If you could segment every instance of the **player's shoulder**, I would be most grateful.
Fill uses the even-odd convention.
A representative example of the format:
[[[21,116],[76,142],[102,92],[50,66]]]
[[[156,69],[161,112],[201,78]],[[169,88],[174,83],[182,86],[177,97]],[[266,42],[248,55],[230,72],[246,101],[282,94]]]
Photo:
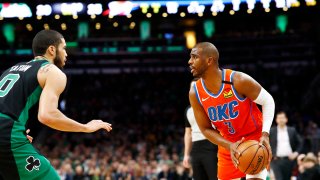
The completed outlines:
[[[240,84],[249,80],[252,80],[252,77],[245,73],[240,71],[234,71],[234,74],[232,79],[233,83],[238,84],[236,83],[240,83]]]
[[[59,69],[56,65],[49,63],[47,64],[43,64],[45,65],[41,66],[40,70],[46,72],[59,73],[60,75],[60,73],[64,74],[61,69]]]
[[[44,65],[39,69],[39,73],[40,75],[42,74],[47,76],[47,77],[51,76],[49,77],[62,78],[66,78],[66,76],[64,72],[55,65],[51,63],[49,63]]]

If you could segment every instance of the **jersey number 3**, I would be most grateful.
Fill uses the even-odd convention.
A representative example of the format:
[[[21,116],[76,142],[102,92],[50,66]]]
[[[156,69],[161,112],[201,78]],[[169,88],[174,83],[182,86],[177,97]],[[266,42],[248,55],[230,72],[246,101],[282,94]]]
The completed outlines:
[[[20,75],[18,74],[9,74],[5,76],[0,82],[0,97],[3,97],[7,95],[10,90],[11,90],[14,85],[18,80],[20,77]]]
[[[228,126],[228,131],[230,134],[234,134],[235,133],[235,129],[233,128],[232,123],[228,121],[229,122],[224,122],[224,124]]]

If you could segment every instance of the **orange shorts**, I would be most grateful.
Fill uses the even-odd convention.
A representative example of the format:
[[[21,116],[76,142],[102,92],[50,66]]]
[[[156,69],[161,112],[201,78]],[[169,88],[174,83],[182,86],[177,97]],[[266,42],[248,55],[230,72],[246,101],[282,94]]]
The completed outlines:
[[[244,177],[247,175],[243,173],[235,167],[231,159],[230,151],[220,146],[218,148],[218,178],[222,180],[227,180],[239,178]],[[250,137],[245,137],[245,140],[259,140],[261,136],[261,132],[260,134],[253,135],[255,136],[250,135]]]

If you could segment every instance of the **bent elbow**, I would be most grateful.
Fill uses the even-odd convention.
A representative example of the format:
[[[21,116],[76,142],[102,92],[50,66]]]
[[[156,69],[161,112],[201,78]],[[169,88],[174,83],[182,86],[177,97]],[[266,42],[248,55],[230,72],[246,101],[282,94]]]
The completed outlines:
[[[38,113],[38,119],[40,123],[41,121],[41,123],[46,125],[50,124],[51,120],[49,116],[47,115],[49,114],[43,113]]]
[[[202,130],[201,129],[202,134],[207,138],[209,138],[211,133],[212,129],[206,128]]]

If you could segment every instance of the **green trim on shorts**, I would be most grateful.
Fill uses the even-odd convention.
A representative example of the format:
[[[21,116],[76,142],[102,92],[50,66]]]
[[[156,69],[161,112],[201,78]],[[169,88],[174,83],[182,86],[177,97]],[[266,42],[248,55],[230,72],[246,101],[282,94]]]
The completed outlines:
[[[1,113],[0,112],[0,117],[8,119],[13,119],[11,117],[5,114]]]

